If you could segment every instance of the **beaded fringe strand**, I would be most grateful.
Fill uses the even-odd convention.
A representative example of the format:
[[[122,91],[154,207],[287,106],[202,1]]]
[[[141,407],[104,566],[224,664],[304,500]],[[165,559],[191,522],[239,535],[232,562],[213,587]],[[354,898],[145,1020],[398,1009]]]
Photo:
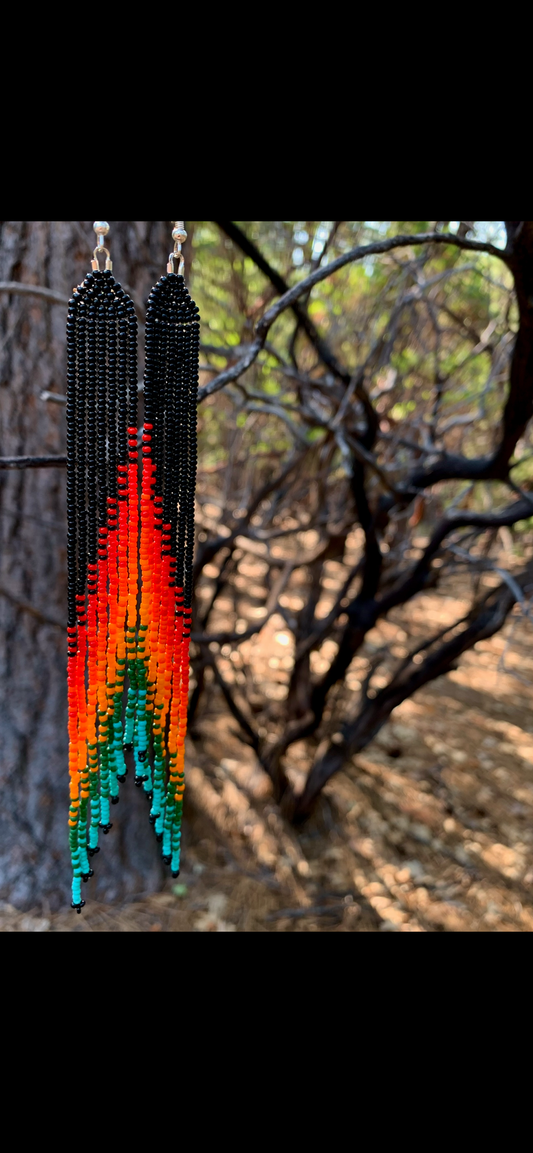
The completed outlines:
[[[184,777],[184,746],[187,722],[194,530],[194,502],[197,457],[196,419],[200,330],[198,309],[190,297],[182,276],[172,273],[161,278],[149,297],[146,321],[146,361],[144,383],[145,422],[143,436],[140,553],[142,584],[137,662],[138,683],[142,685],[135,738],[136,780],[141,783],[151,798],[150,818],[162,847],[163,860],[171,866],[173,877],[179,873]],[[151,729],[154,755],[153,777],[144,770],[147,734]]]
[[[122,741],[122,696],[126,659],[124,623],[135,617],[137,568],[136,539],[126,535],[128,523],[134,523],[137,500],[137,323],[133,303],[109,271],[89,273],[70,299],[67,323],[67,508],[69,765],[70,785],[69,837],[73,871],[72,907],[82,909],[81,884],[93,874],[88,859],[98,852],[99,829],[106,833],[110,830],[110,802],[118,802],[118,781],[126,776]],[[135,436],[127,444],[127,427]]]

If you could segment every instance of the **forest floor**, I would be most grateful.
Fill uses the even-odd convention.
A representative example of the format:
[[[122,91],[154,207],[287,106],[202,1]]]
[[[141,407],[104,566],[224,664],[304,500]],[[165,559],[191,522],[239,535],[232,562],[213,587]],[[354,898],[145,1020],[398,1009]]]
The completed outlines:
[[[533,662],[530,627],[521,616],[511,616],[503,632],[463,656],[457,669],[422,690],[398,707],[378,737],[328,784],[315,816],[298,834],[282,820],[252,751],[237,738],[234,723],[214,685],[194,744],[189,741],[183,864],[178,882],[169,879],[163,892],[114,907],[90,903],[79,917],[71,913],[19,912],[7,905],[0,906],[0,931],[235,932],[533,932]],[[430,591],[397,613],[375,640],[389,642],[391,627],[417,637],[433,622],[460,617],[461,599]],[[305,748],[292,747],[292,773],[295,782],[305,769]],[[275,678],[270,646],[261,647],[261,676]]]

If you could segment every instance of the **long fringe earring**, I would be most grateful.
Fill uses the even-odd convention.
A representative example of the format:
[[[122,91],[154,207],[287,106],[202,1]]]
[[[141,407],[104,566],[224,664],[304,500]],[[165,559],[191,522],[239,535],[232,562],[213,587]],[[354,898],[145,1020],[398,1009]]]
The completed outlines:
[[[146,357],[144,387],[143,464],[141,502],[140,561],[142,584],[136,674],[138,690],[134,735],[136,783],[143,786],[151,802],[150,818],[162,848],[163,860],[170,865],[174,878],[179,875],[182,813],[184,788],[184,747],[187,725],[194,533],[194,508],[197,456],[196,417],[200,331],[198,309],[185,286],[182,247],[187,235],[182,221],[176,221],[172,235],[175,243],[167,267],[167,275],[161,278],[149,296],[146,319]],[[150,735],[153,752],[153,777],[147,762]]]
[[[134,659],[136,628],[138,504],[137,453],[137,324],[133,302],[112,276],[112,262],[103,241],[110,228],[106,222],[94,222],[97,239],[91,271],[70,299],[67,322],[67,450],[68,708],[70,797],[69,840],[73,871],[72,906],[79,913],[85,903],[81,897],[81,882],[93,875],[88,859],[98,852],[99,829],[110,831],[110,803],[119,802],[119,784],[126,776],[122,737],[122,700],[127,654]],[[106,268],[99,266],[103,255]]]

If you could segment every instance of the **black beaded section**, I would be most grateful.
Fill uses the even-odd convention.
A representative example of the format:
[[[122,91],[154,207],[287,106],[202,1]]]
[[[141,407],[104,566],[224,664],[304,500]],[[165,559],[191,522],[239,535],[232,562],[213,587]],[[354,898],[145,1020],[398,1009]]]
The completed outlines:
[[[78,382],[76,405],[79,414],[76,418],[76,458],[75,463],[76,485],[77,536],[77,597],[85,601],[87,574],[87,526],[86,503],[86,410],[85,398],[86,378],[85,343],[86,325],[85,303],[82,299],[78,315],[77,342],[75,330],[73,334],[74,345],[77,345],[77,360]]]
[[[67,512],[67,577],[68,599],[67,622],[69,629],[75,628],[76,622],[77,551],[77,523],[76,508],[77,504],[76,465],[76,419],[77,385],[76,326],[77,302],[73,297],[69,302],[66,333],[67,355],[67,398],[66,411],[67,433],[67,475],[66,490]]]
[[[191,608],[194,540],[194,508],[197,460],[197,402],[200,331],[199,312],[186,287],[182,276],[170,274],[161,278],[150,294],[146,317],[146,354],[144,384],[145,425],[151,425],[151,455],[156,468],[154,491],[156,497],[162,497],[163,524],[171,524],[169,548],[171,559],[171,583],[184,589],[183,608]]]
[[[137,338],[137,319],[135,313],[133,301],[125,295],[128,339],[127,354],[128,388],[128,426],[137,428],[138,375]]]
[[[107,433],[108,455],[108,475],[107,480],[109,497],[116,499],[117,495],[117,475],[116,471],[117,459],[117,343],[116,316],[116,301],[112,296],[107,302],[106,327],[107,331],[108,403],[109,421]]]
[[[76,603],[80,621],[84,619],[88,564],[96,565],[98,553],[98,529],[108,526],[108,497],[122,496],[117,485],[117,464],[128,462],[127,423],[136,424],[137,394],[137,323],[133,303],[109,271],[97,271],[88,275],[69,301],[67,320],[67,552],[68,628],[76,626]],[[97,591],[94,577],[90,582],[92,592]],[[117,520],[112,514],[110,528]],[[69,651],[75,652],[75,645],[69,645]]]
[[[107,382],[106,311],[105,302],[102,298],[99,304],[97,312],[97,466],[98,488],[98,519],[100,527],[105,527],[107,518],[107,403]]]
[[[128,459],[127,431],[128,419],[127,370],[128,339],[126,309],[123,302],[120,298],[117,307],[118,329],[117,394],[118,416],[117,441],[117,462],[123,465],[127,465]]]
[[[96,404],[97,400],[96,383],[96,338],[94,290],[87,295],[87,343],[86,356],[87,378],[86,402],[87,442],[87,558],[89,563],[94,564],[97,559],[97,484],[96,461]],[[89,289],[93,289],[93,285],[89,285]]]

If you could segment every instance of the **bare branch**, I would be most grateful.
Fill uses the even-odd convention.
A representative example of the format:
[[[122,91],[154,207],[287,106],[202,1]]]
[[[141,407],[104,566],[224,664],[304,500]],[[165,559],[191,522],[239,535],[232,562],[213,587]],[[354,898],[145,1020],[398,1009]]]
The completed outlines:
[[[53,402],[57,403],[61,405],[66,405],[67,401],[66,395],[62,394],[55,393],[47,390],[43,390],[40,394],[39,400],[47,402]]]
[[[321,626],[297,644],[295,654],[295,661],[300,659],[308,652],[317,647],[332,629],[339,615],[343,611],[342,602],[345,598],[352,582],[362,569],[365,560],[361,559],[352,567],[345,580],[331,610],[323,620]]]
[[[503,509],[488,513],[477,513],[467,510],[452,511],[443,519],[433,535],[422,557],[416,564],[408,576],[376,603],[377,616],[382,616],[392,608],[403,603],[424,588],[428,578],[430,563],[437,553],[446,536],[455,529],[463,527],[475,527],[483,529],[497,528],[510,525],[531,515],[531,500],[522,498]]]
[[[248,742],[257,753],[259,749],[259,736],[245,716],[235,699],[228,684],[222,675],[216,661],[213,657],[209,662],[212,668],[216,681],[220,687],[230,711],[248,738]]]
[[[204,565],[210,561],[222,547],[231,546],[237,536],[243,533],[243,529],[248,526],[251,519],[262,500],[280,485],[292,471],[297,464],[301,464],[308,449],[306,448],[302,454],[294,453],[280,473],[276,476],[270,478],[258,491],[250,502],[244,517],[237,518],[233,517],[234,527],[230,530],[226,528],[227,535],[220,535],[205,543],[199,552],[194,566],[194,580],[196,580]]]
[[[0,281],[0,292],[8,293],[14,295],[22,295],[39,297],[52,303],[59,304],[67,308],[69,301],[68,297],[54,290],[41,286],[26,284],[15,281]]]
[[[30,603],[20,598],[2,585],[0,585],[0,594],[8,600],[18,609],[32,616],[40,623],[52,626],[66,631],[66,625],[48,616]]]
[[[0,458],[0,469],[20,469],[31,468],[54,467],[66,467],[67,461],[66,455],[57,455],[53,456],[37,456],[33,457],[29,456],[7,457]]]
[[[309,774],[303,794],[296,798],[290,798],[288,805],[294,820],[304,820],[311,812],[316,798],[326,782],[340,769],[347,759],[362,749],[379,731],[394,709],[417,690],[450,670],[461,654],[472,648],[477,641],[494,635],[502,626],[515,601],[515,595],[505,583],[488,594],[483,601],[472,609],[464,629],[428,656],[425,661],[410,671],[403,669],[372,699],[365,701],[361,712],[352,722],[344,725],[335,743],[330,743],[326,751],[313,766]],[[519,579],[521,585],[531,580],[531,567],[522,573]]]
[[[280,575],[274,584],[266,604],[262,618],[243,632],[229,631],[211,634],[205,634],[191,633],[191,641],[204,646],[214,643],[219,644],[240,643],[259,633],[273,614],[280,611],[279,598],[286,586],[295,565],[291,561],[287,561]]]
[[[288,291],[265,313],[256,326],[256,338],[250,346],[246,354],[235,365],[219,374],[213,381],[199,389],[198,398],[199,403],[237,378],[251,366],[265,342],[269,329],[278,317],[285,309],[293,306],[299,297],[346,265],[371,255],[379,255],[401,247],[410,247],[430,243],[454,245],[472,251],[485,252],[497,257],[507,264],[507,258],[503,251],[490,244],[468,240],[449,233],[421,233],[408,236],[399,236],[357,247],[333,261],[325,267],[316,270]],[[349,383],[350,377],[348,373],[345,383]],[[342,373],[342,380],[346,374]]]
[[[256,246],[234,222],[216,222],[231,240],[238,245],[243,253],[253,260],[256,265],[270,281],[277,293],[283,296],[289,291],[289,287],[281,275],[275,271]],[[298,321],[298,326],[302,327],[324,363],[347,384],[350,378],[349,372],[340,364],[332,351],[319,333],[307,312],[304,305],[295,301],[291,306],[292,310]]]

